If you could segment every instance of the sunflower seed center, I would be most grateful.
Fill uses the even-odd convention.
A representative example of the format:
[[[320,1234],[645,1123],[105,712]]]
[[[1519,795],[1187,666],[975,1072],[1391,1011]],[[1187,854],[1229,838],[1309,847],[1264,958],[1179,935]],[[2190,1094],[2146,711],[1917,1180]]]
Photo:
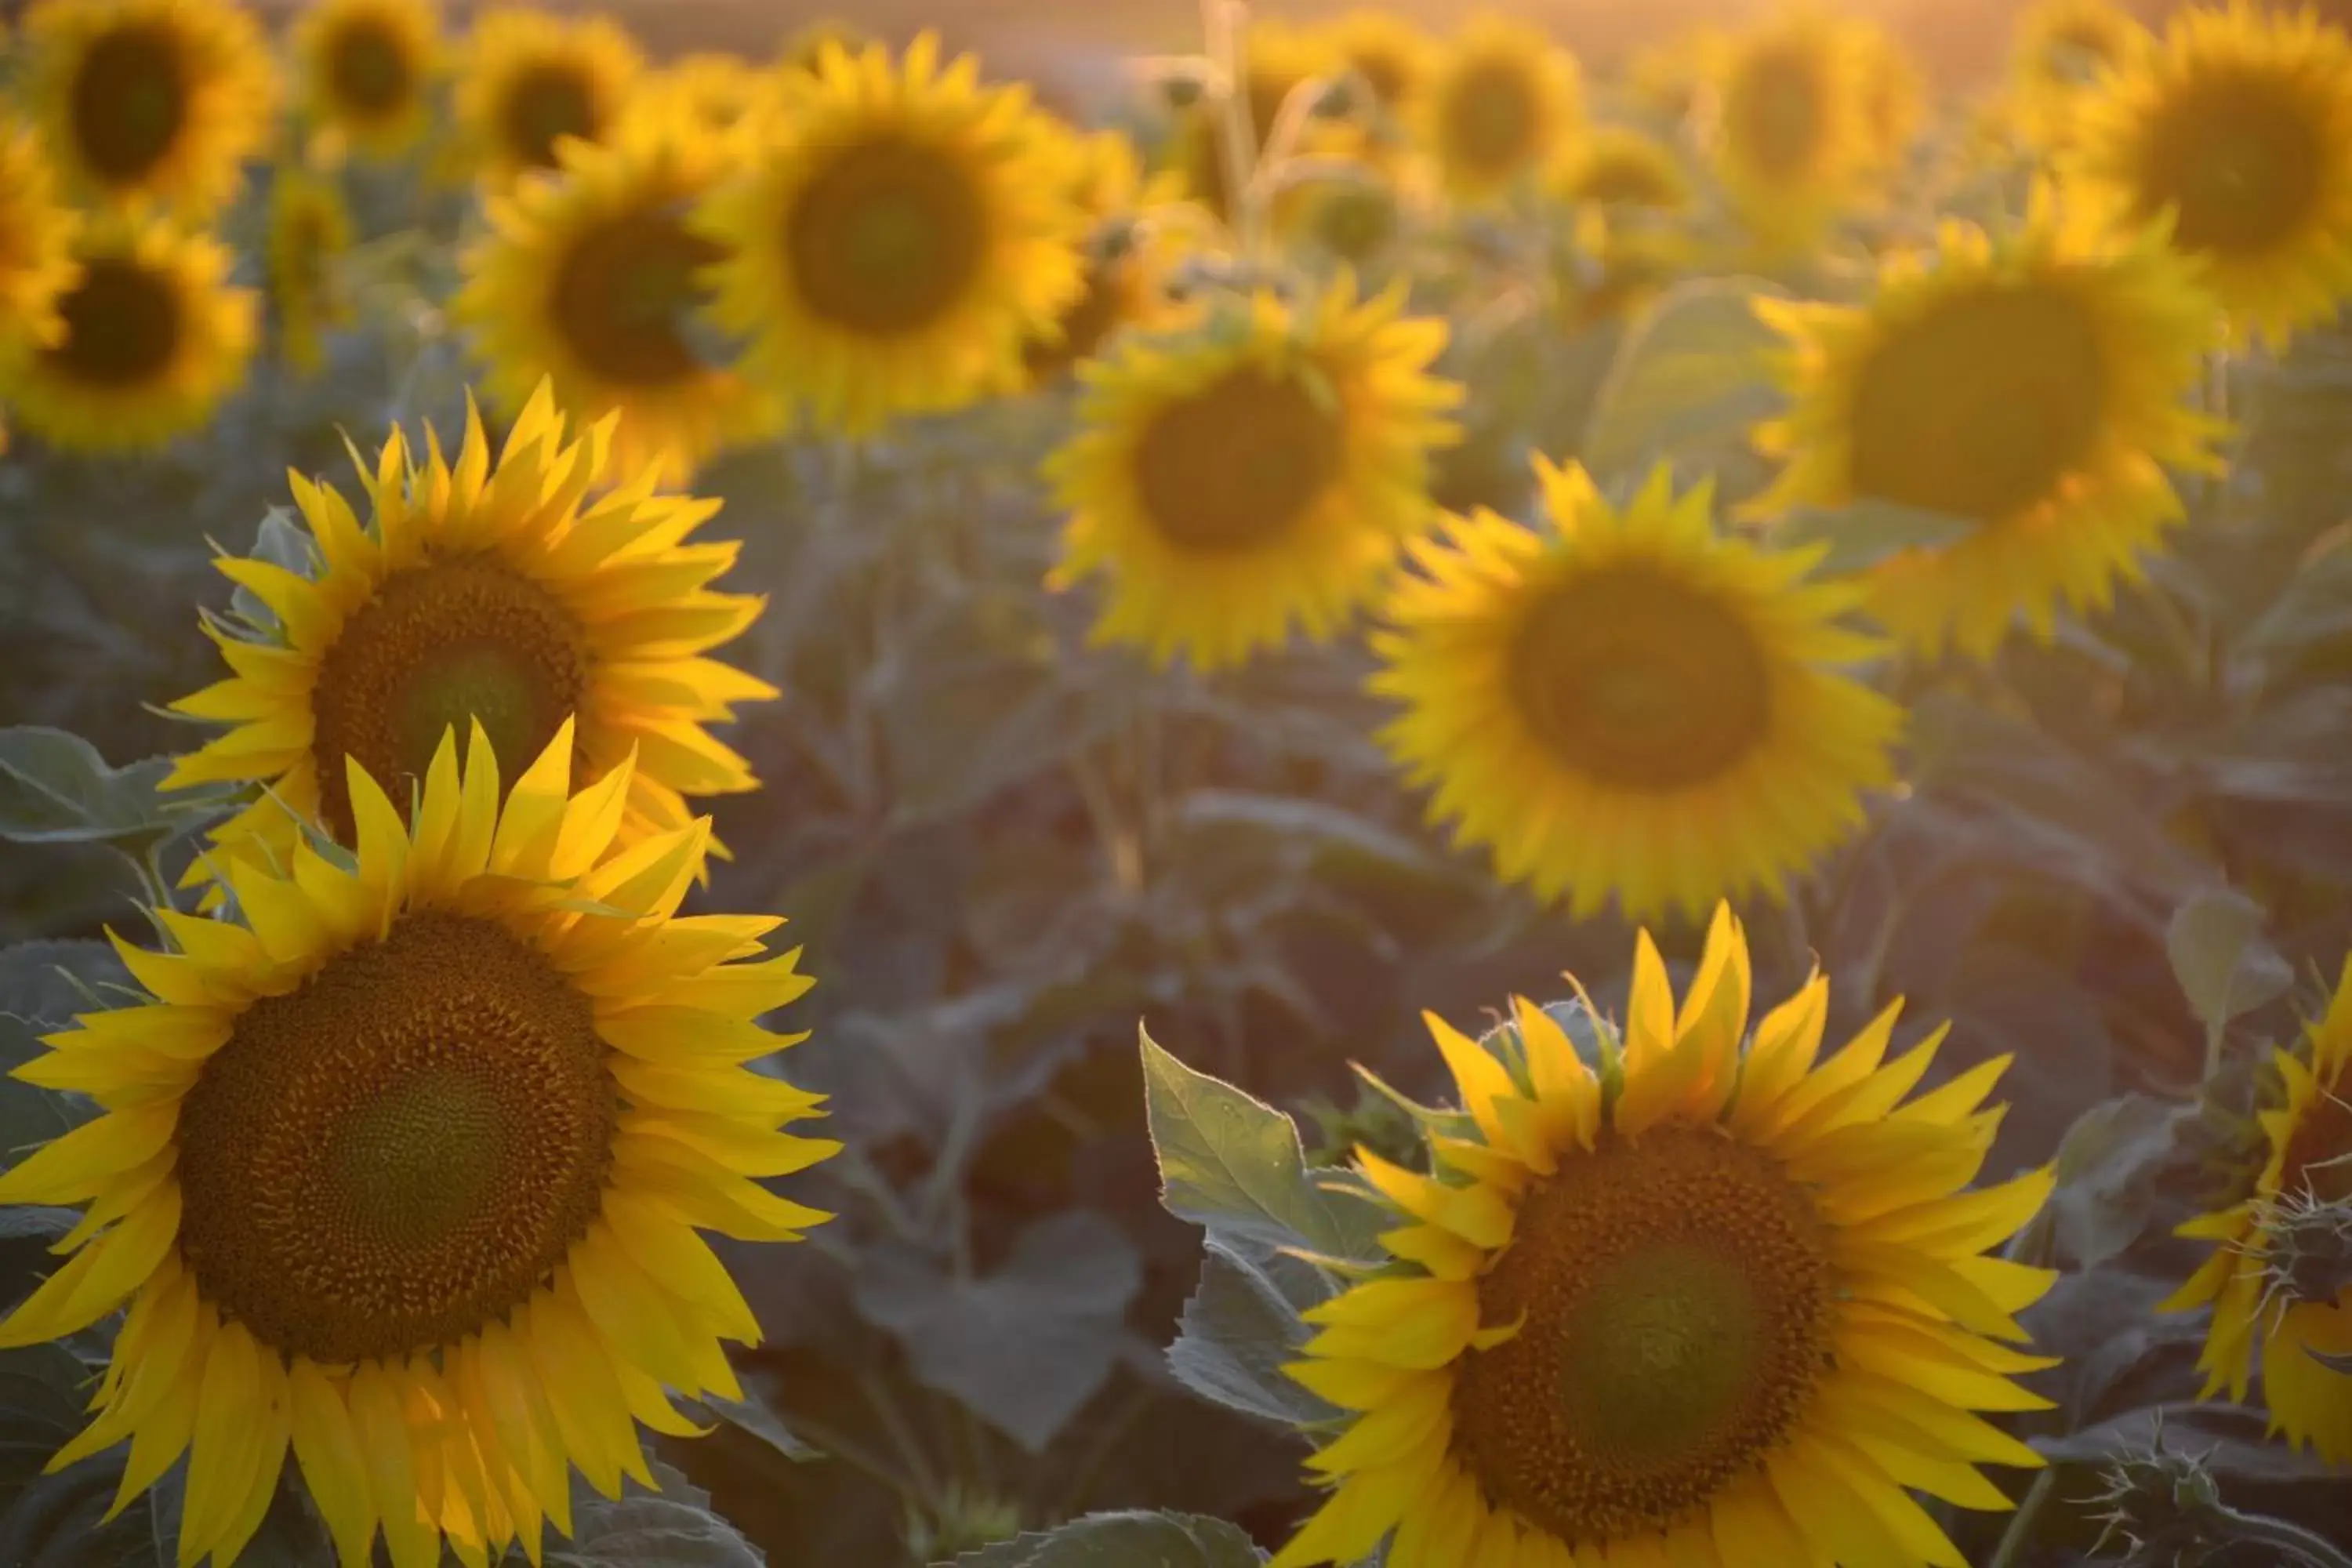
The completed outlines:
[[[1160,411],[1142,430],[1134,458],[1142,511],[1163,536],[1181,549],[1213,553],[1251,550],[1274,542],[1300,523],[1339,476],[1343,454],[1343,420],[1328,394],[1318,398],[1304,366],[1274,375],[1255,365],[1235,370]]]
[[[990,239],[987,216],[970,173],[941,150],[891,137],[843,148],[800,190],[786,224],[787,247],[796,285],[808,308],[820,318],[860,332],[893,335],[917,331],[933,323],[962,300],[981,270]]]
[[[182,328],[179,300],[168,277],[125,258],[101,258],[86,260],[81,279],[60,300],[58,309],[67,329],[61,340],[43,352],[47,363],[73,380],[110,388],[131,388],[149,384],[175,361]]]
[[[176,146],[188,118],[188,90],[175,35],[162,27],[125,26],[100,37],[89,46],[71,86],[70,114],[79,156],[100,179],[114,184],[132,184],[149,176]]]

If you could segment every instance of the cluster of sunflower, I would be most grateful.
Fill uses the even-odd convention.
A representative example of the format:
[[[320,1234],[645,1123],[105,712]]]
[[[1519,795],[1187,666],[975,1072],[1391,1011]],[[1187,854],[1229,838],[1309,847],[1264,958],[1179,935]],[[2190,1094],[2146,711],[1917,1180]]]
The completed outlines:
[[[677,912],[719,846],[695,803],[756,784],[712,728],[776,691],[715,657],[761,609],[716,587],[736,549],[694,537],[719,508],[684,489],[720,452],[791,437],[877,444],[975,407],[1076,387],[1045,476],[1067,518],[1055,586],[1100,583],[1099,638],[1212,674],[1370,619],[1371,689],[1401,710],[1382,740],[1443,823],[1547,903],[1715,921],[1684,1000],[1644,935],[1622,1025],[1524,1006],[1486,1043],[1434,1027],[1462,1100],[1418,1173],[1366,1154],[1358,1173],[1398,1220],[1362,1279],[1319,1308],[1295,1378],[1346,1415],[1312,1463],[1335,1489],[1276,1561],[1402,1568],[1958,1563],[1916,1490],[1964,1508],[2006,1502],[1975,1468],[2037,1458],[1979,1414],[2025,1408],[2022,1312],[2050,1276],[1994,1255],[2049,1194],[2048,1172],[1970,1192],[1998,1126],[1994,1065],[1919,1094],[1937,1040],[1890,1058],[1892,1010],[1824,1058],[1825,979],[1753,1023],[1746,935],[1718,900],[1780,897],[1896,784],[1904,710],[1865,671],[1894,658],[1979,659],[2108,602],[2186,518],[2180,475],[2222,476],[2213,367],[2328,325],[2352,296],[2352,39],[2305,14],[2194,5],[2159,38],[2096,0],[2037,7],[1979,156],[2021,182],[2017,214],[1886,240],[1875,274],[1831,302],[1758,291],[1784,411],[1752,433],[1779,478],[1723,520],[1711,484],[1541,462],[1532,518],[1443,512],[1432,492],[1468,394],[1439,373],[1452,333],[1416,303],[1413,237],[1507,219],[1566,230],[1537,272],[1561,331],[1621,315],[1688,273],[1811,267],[1910,183],[1925,89],[1884,30],[1806,9],[1662,50],[1611,99],[1540,31],[1490,19],[1437,39],[1386,16],[1252,30],[1228,7],[1205,57],[1162,63],[1159,150],[1069,122],[922,37],[902,51],[826,33],[763,65],[701,56],[655,68],[614,24],[495,9],[451,41],[423,0],[321,0],[274,52],[228,0],[40,0],[10,39],[0,142],[0,408],[61,452],[147,449],[203,428],[247,374],[265,323],[220,232],[266,154],[264,280],[279,356],[299,374],[350,324],[355,189],[387,175],[477,195],[447,310],[479,364],[483,404],[453,451],[392,434],[346,495],[299,475],[282,550],[220,562],[244,608],[205,623],[230,673],[174,708],[221,728],[170,780],[244,792],[187,875],[207,914],[157,910],[166,951],[120,945],[145,1001],[88,1016],[19,1077],[90,1098],[103,1113],[0,1174],[0,1202],[87,1205],[58,1270],[0,1326],[0,1346],[60,1337],[125,1309],[90,1424],[57,1462],[130,1443],[118,1507],[188,1457],[181,1556],[231,1563],[258,1529],[290,1451],[346,1563],[480,1561],[571,1523],[572,1468],[606,1494],[649,1477],[637,1429],[693,1430],[671,1398],[740,1394],[719,1342],[756,1342],[759,1325],[700,1233],[782,1241],[824,1216],[762,1187],[834,1150],[784,1131],[817,1100],[753,1064],[791,1041],[758,1023],[808,987],[768,919]],[[2259,1354],[2276,1425],[2338,1463],[2351,1451],[2352,1295],[2280,1305],[2273,1242],[2295,1203],[2342,1204],[2352,1012],[2342,990],[2273,1113],[2257,1194],[2195,1231],[2221,1246],[2179,1300],[2218,1305],[2206,1368],[2242,1394]],[[1832,574],[1822,518],[1904,516],[1924,540]]]

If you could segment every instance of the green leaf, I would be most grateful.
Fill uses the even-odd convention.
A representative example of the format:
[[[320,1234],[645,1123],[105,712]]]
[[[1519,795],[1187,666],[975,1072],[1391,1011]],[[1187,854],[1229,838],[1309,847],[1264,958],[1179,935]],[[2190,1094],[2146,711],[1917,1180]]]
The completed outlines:
[[[953,1558],[952,1568],[1258,1568],[1267,1558],[1242,1529],[1227,1521],[1196,1515],[1139,1511],[1089,1515],[1048,1532],[1026,1534]]]
[[[544,1557],[548,1568],[763,1568],[764,1557],[732,1524],[711,1510],[709,1496],[673,1468],[656,1460],[651,1467],[661,1491],[648,1494],[629,1481],[617,1500],[589,1493],[576,1507],[572,1540],[551,1539]]]
[[[1777,287],[1758,279],[1737,277],[1693,280],[1669,290],[1623,338],[1577,447],[1580,458],[1597,476],[1638,476],[1659,459],[1685,457],[1709,447],[1747,447],[1754,426],[1778,414],[1782,401],[1769,374],[1769,357],[1782,347],[1782,338],[1756,315],[1755,299],[1781,296]]]
[[[2245,632],[2245,646],[2290,665],[2324,649],[2352,653],[2352,547],[2336,547],[2299,568],[2266,612]]]
[[[1283,1373],[1283,1364],[1297,1360],[1308,1331],[1299,1314],[1302,1307],[1330,1296],[1332,1288],[1318,1272],[1277,1255],[1264,1267],[1213,1241],[1207,1246],[1199,1285],[1181,1310],[1178,1336],[1166,1353],[1171,1370],[1189,1388],[1221,1405],[1287,1426],[1311,1425],[1338,1418],[1342,1413]],[[1272,1277],[1271,1270],[1287,1262],[1311,1295],[1306,1302],[1293,1300]]]
[[[26,1083],[12,1076],[14,1069],[47,1052],[39,1038],[46,1026],[0,1013],[0,1169],[14,1165],[25,1152],[71,1130],[97,1113],[97,1107],[84,1097]]]
[[[1145,1029],[1141,1041],[1149,1128],[1162,1177],[1162,1204],[1178,1217],[1203,1226],[1213,1239],[1237,1240],[1260,1254],[1295,1247],[1328,1256],[1370,1260],[1379,1258],[1374,1214],[1367,1205],[1320,1191],[1310,1182],[1297,1127],[1288,1117],[1223,1081],[1190,1068],[1155,1043]]]
[[[2026,1244],[2042,1257],[2063,1258],[2071,1268],[2088,1272],[2124,1252],[2144,1235],[2155,1214],[2158,1191],[2156,1180],[2177,1152],[2179,1132],[2196,1115],[2191,1107],[2131,1093],[2097,1105],[2078,1119],[2062,1141],[2055,1162],[2056,1184],[2047,1206],[2035,1219]]]
[[[184,806],[159,796],[157,787],[173,765],[168,758],[152,758],[119,769],[110,766],[89,742],[68,731],[39,726],[20,726],[0,731],[0,837],[21,843],[107,841],[168,834],[179,826]]]
[[[740,1402],[708,1394],[695,1402],[714,1417],[755,1438],[778,1454],[798,1464],[824,1458],[825,1455],[795,1434],[768,1402],[755,1394]]]
[[[1773,541],[1793,546],[1826,542],[1830,548],[1814,569],[1818,575],[1833,576],[1858,574],[1907,550],[1941,548],[1965,539],[1979,526],[1968,519],[1867,498],[1839,508],[1801,508],[1779,518],[1772,526]]]
[[[79,1357],[61,1345],[50,1342],[0,1351],[0,1514],[5,1514],[40,1475],[51,1456],[86,1425],[90,1374]]]
[[[2231,1021],[2284,994],[2293,984],[2293,970],[2262,935],[2267,917],[2261,906],[2244,895],[2226,889],[2199,893],[2176,909],[2167,931],[2166,946],[2172,971],[2195,1016],[2206,1026],[2210,1041],[2217,1042]]]

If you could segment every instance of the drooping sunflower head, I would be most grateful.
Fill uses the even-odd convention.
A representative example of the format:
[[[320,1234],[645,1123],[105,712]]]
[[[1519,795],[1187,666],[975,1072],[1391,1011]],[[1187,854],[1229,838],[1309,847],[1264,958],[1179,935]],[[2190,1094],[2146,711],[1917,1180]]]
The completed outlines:
[[[707,656],[754,620],[761,601],[708,586],[733,563],[735,546],[688,541],[718,504],[652,490],[650,478],[614,486],[604,429],[568,440],[550,387],[524,405],[498,459],[475,418],[453,463],[434,441],[419,461],[395,430],[362,482],[364,521],[334,488],[291,478],[315,564],[308,575],[257,559],[226,557],[218,567],[268,607],[266,625],[206,622],[233,674],[173,705],[179,712],[232,728],[176,763],[172,787],[223,781],[257,786],[252,804],[213,833],[221,852],[198,862],[193,879],[241,855],[281,866],[307,830],[348,846],[359,824],[341,762],[347,756],[404,796],[448,728],[479,720],[510,777],[575,720],[579,781],[624,780],[609,801],[625,846],[669,834],[692,819],[686,798],[755,788],[748,764],[705,729],[733,718],[735,704],[774,696],[773,689]]]
[[[1889,630],[1930,653],[1950,643],[1974,657],[1989,658],[2021,616],[2046,640],[2059,607],[2100,607],[2182,514],[2166,468],[2207,465],[2214,426],[2187,403],[2219,324],[2211,300],[2156,230],[2117,245],[2042,194],[2021,228],[1998,237],[1950,222],[1933,254],[1889,259],[1874,296],[1861,307],[1758,304],[1759,311],[1790,341],[1779,374],[1792,401],[1790,415],[1759,431],[1759,445],[1789,463],[1763,508],[1878,500],[1945,514],[1977,525],[1953,544],[1903,552],[1873,570],[1870,611]]]
[[[2241,334],[2258,333],[2278,344],[2297,329],[2332,320],[2352,290],[2352,39],[2309,15],[2257,11],[2244,0],[2191,10],[2177,15],[2160,47],[2148,49],[2083,105],[2066,165],[2073,186],[2118,229],[2131,230],[2170,215],[2174,246],[2203,261],[2209,282]]]
[[[1575,58],[1538,28],[1481,15],[1445,48],[1416,101],[1418,138],[1450,191],[1465,200],[1482,201],[1498,197],[1561,153],[1578,131],[1582,114],[1580,79]]]
[[[26,14],[16,95],[41,133],[52,162],[72,195],[104,205],[159,202],[193,219],[209,216],[236,194],[243,162],[266,136],[277,99],[270,53],[253,17],[230,0],[41,0]]]
[[[439,19],[432,0],[322,0],[296,18],[292,42],[307,115],[317,127],[373,159],[394,159],[406,153],[427,128],[442,46]]]
[[[2047,1407],[2011,1378],[2053,1363],[2026,1352],[2016,1314],[2044,1294],[2055,1276],[1985,1254],[2032,1219],[2053,1185],[2048,1170],[1972,1191],[2001,1113],[1982,1106],[2007,1062],[1993,1060],[1914,1098],[1944,1031],[1888,1060],[1899,1002],[1823,1060],[1829,981],[1818,976],[1749,1027],[1751,981],[1743,931],[1720,906],[1680,1007],[1657,948],[1642,933],[1622,1026],[1576,1006],[1561,1016],[1517,999],[1509,1026],[1480,1043],[1426,1016],[1462,1100],[1428,1134],[1426,1175],[1360,1149],[1357,1168],[1396,1212],[1388,1268],[1306,1313],[1316,1331],[1289,1375],[1352,1417],[1307,1463],[1330,1497],[1274,1561],[1273,1568],[1359,1562],[1388,1539],[1390,1563],[1465,1568],[1599,1563],[1714,1568],[1807,1563],[1958,1563],[1958,1554],[1910,1489],[1971,1509],[2010,1506],[1978,1465],[2039,1466],[2035,1453],[1976,1414]]]
[[[1067,177],[1073,200],[1092,226],[1083,247],[1084,285],[1047,333],[1030,339],[1022,349],[1025,370],[1032,382],[1045,384],[1097,354],[1116,332],[1169,321],[1177,309],[1167,289],[1174,245],[1145,219],[1146,211],[1172,198],[1174,180],[1164,177],[1146,184],[1138,154],[1125,135],[1112,129],[1071,136]]]
[[[2213,1308],[2201,1361],[2207,1398],[2227,1387],[2233,1400],[2243,1404],[2258,1366],[2273,1430],[2337,1465],[2352,1464],[2352,1376],[2316,1359],[2352,1354],[2352,1287],[2339,1283],[2346,1226],[2352,1221],[2352,960],[2347,960],[2328,1005],[2302,1050],[2280,1049],[2272,1062],[2284,1091],[2279,1103],[2259,1114],[2268,1152],[2245,1199],[2180,1226],[2179,1235],[2215,1244],[2214,1254],[2165,1306],[2177,1310]]]
[[[58,197],[54,174],[37,133],[0,118],[0,359],[56,340],[64,328],[57,302],[76,276],[73,242],[81,219]]]
[[[1086,223],[1069,192],[1066,135],[1035,110],[1021,88],[983,84],[970,56],[940,68],[936,37],[924,34],[897,60],[880,45],[855,56],[832,48],[773,121],[748,174],[706,202],[696,229],[726,253],[714,268],[717,323],[750,341],[749,373],[809,409],[822,425],[845,435],[865,437],[899,415],[943,411],[965,405],[1019,378],[1022,343],[1047,331],[1082,287],[1079,247]]]
[[[1447,416],[1461,390],[1428,374],[1446,338],[1442,322],[1404,318],[1400,290],[1361,301],[1345,279],[1316,299],[1294,307],[1268,294],[1215,302],[1202,318],[1160,332],[1129,334],[1084,371],[1079,430],[1046,465],[1060,500],[1070,511],[1057,586],[1101,573],[1110,580],[1096,637],[1139,646],[1162,664],[1181,654],[1204,670],[1234,665],[1300,628],[1317,639],[1332,636],[1377,588],[1404,541],[1428,527],[1430,453],[1456,435]]]
[[[1686,207],[1693,199],[1692,180],[1678,153],[1657,138],[1627,127],[1605,126],[1590,130],[1575,153],[1563,163],[1553,190],[1559,200],[1610,208],[1626,207],[1674,212]]]
[[[304,374],[313,374],[324,361],[323,331],[351,320],[351,305],[337,274],[340,262],[353,242],[355,223],[337,181],[289,163],[281,167],[272,180],[266,256],[269,297],[276,312],[280,350],[287,363]]]
[[[475,173],[493,189],[502,189],[525,171],[557,169],[559,142],[568,137],[596,142],[610,136],[643,69],[642,55],[626,31],[606,17],[567,18],[534,10],[499,7],[480,14],[473,23],[456,88],[455,112]]]
[[[1889,785],[1900,710],[1844,669],[1877,655],[1878,645],[1839,624],[1861,595],[1851,584],[1807,581],[1817,552],[1775,552],[1716,531],[1706,485],[1676,498],[1663,467],[1627,506],[1612,505],[1580,469],[1540,466],[1544,518],[1535,529],[1481,512],[1413,548],[1419,574],[1398,579],[1372,645],[1382,664],[1370,687],[1404,708],[1381,738],[1414,784],[1434,784],[1430,816],[1451,822],[1462,843],[1490,847],[1499,873],[1583,918],[1614,897],[1628,919],[1672,911],[1695,918],[1718,898],[1780,894],[1786,881],[1863,825],[1863,792]]]
[[[821,1161],[836,1146],[782,1131],[819,1100],[748,1064],[795,1041],[756,1022],[809,988],[793,952],[755,962],[776,919],[674,915],[704,853],[708,821],[688,823],[624,849],[616,837],[633,763],[577,792],[569,721],[505,790],[494,742],[477,725],[462,770],[451,735],[434,749],[413,817],[353,759],[343,775],[356,828],[346,855],[297,843],[278,868],[241,860],[228,868],[240,914],[233,923],[159,911],[173,951],[117,947],[150,998],[82,1019],[18,1075],[94,1098],[103,1113],[0,1175],[0,1202],[89,1205],[68,1258],[0,1327],[0,1346],[30,1344],[74,1331],[128,1304],[88,1426],[52,1460],[58,1466],[131,1438],[123,1498],[138,1495],[185,1451],[190,1486],[178,1528],[186,1560],[233,1561],[263,1520],[290,1447],[346,1564],[367,1563],[379,1529],[397,1568],[432,1568],[446,1537],[468,1561],[498,1560],[517,1541],[536,1559],[544,1520],[569,1533],[571,1468],[610,1496],[626,1475],[652,1487],[636,1426],[691,1435],[671,1395],[740,1396],[719,1341],[758,1342],[757,1323],[700,1232],[780,1242],[825,1217],[757,1184]]]
[[[2019,20],[2011,55],[2011,84],[2021,129],[2034,145],[2053,150],[2065,142],[2074,110],[2085,93],[2106,75],[2132,65],[2153,41],[2144,24],[2112,0],[2037,0]]]
[[[689,227],[689,212],[733,170],[727,139],[682,119],[633,120],[608,144],[566,142],[560,177],[526,181],[490,205],[491,232],[462,255],[466,280],[452,311],[472,331],[492,402],[506,413],[521,408],[547,379],[564,415],[586,426],[612,416],[613,458],[619,474],[657,473],[682,483],[698,465],[725,447],[772,436],[785,425],[781,399],[731,366],[714,363],[688,336],[693,317],[709,301],[706,275],[726,254],[720,244]]]
[[[1719,39],[1711,52],[1712,110],[1706,132],[1715,170],[1744,223],[1769,245],[1794,250],[1810,247],[1856,196],[1856,184],[1874,156],[1866,91],[1870,56],[1866,33],[1856,23],[1809,6],[1787,11],[1743,33]]]
[[[218,241],[164,221],[110,214],[81,226],[72,243],[75,279],[56,299],[59,329],[32,352],[0,357],[0,403],[13,407],[26,427],[58,447],[89,452],[117,452],[155,447],[206,424],[221,402],[242,384],[255,341],[257,301],[251,291],[226,284],[234,255]]]

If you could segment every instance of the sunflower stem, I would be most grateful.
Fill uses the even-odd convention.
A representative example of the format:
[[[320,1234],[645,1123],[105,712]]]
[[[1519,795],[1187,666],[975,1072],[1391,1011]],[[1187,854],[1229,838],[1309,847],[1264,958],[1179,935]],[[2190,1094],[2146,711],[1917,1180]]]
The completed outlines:
[[[2271,1516],[2242,1512],[2221,1504],[2213,1511],[2224,1530],[2223,1538],[2233,1544],[2262,1544],[2274,1547],[2311,1568],[2352,1568],[2352,1556],[2317,1533],[2286,1521]]]
[[[1250,198],[1257,158],[1257,143],[1248,89],[1248,33],[1250,19],[1248,0],[1202,0],[1209,54],[1220,77],[1215,86],[1216,137],[1229,217],[1236,228],[1236,239],[1244,258],[1254,263],[1265,258],[1267,240],[1259,207]]]
[[[2053,1466],[2040,1471],[2011,1520],[1985,1568],[2021,1568],[2033,1538],[2038,1518],[2054,1491],[2057,1470]]]

